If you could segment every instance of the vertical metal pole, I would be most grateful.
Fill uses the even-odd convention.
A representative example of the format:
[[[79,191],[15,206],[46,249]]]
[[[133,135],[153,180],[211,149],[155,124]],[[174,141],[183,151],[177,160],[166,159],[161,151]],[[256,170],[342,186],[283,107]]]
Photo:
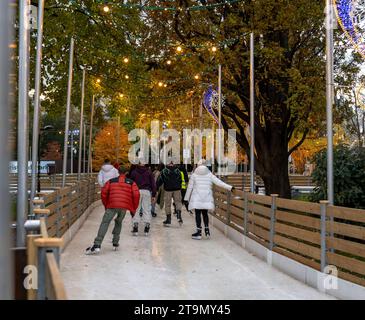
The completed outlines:
[[[212,123],[212,133],[213,131],[212,136],[213,136],[212,141],[212,149],[211,153],[213,154],[211,154],[212,160],[212,172],[214,175],[215,167],[215,149],[214,147],[215,143],[214,145],[215,129],[215,120],[213,120]]]
[[[71,130],[70,148],[70,172],[72,176],[74,170],[73,169],[73,163],[74,161],[73,156],[74,152],[73,154],[74,138],[74,132],[75,131]]]
[[[244,233],[246,237],[248,234],[248,203],[248,193],[246,192],[244,192]]]
[[[84,103],[85,87],[85,83],[86,71],[84,66],[83,73],[82,81],[81,98],[81,111],[80,118],[79,137],[79,144],[78,163],[78,181],[80,181],[81,177],[81,169],[83,141],[84,129],[83,117],[84,113]]]
[[[85,175],[86,171],[86,125],[84,122],[84,130],[83,128],[84,132],[83,139],[84,139],[83,146],[83,172]]]
[[[331,0],[326,0],[326,104],[327,126],[327,186],[328,200],[330,205],[334,205],[333,168],[333,116],[332,112],[333,102],[334,97],[333,94],[333,53],[334,49],[333,40],[333,9]]]
[[[221,122],[221,107],[222,99],[221,94],[222,96],[221,87],[221,81],[222,83],[221,74],[221,66],[219,63],[218,70],[218,122],[219,120],[218,129],[218,167],[217,169],[218,175],[221,175],[221,131],[222,127]]]
[[[117,148],[116,153],[116,162],[119,163],[119,158],[120,142],[120,115],[118,115],[117,122],[117,135],[116,139],[117,137],[116,150]]]
[[[254,162],[255,158],[254,159],[255,144],[254,113],[255,98],[254,95],[254,33],[251,33],[250,36],[250,136],[251,140],[250,147],[250,189],[251,193],[255,192],[254,178],[255,166]]]
[[[71,40],[70,44],[69,65],[68,86],[67,97],[66,118],[65,123],[64,144],[63,163],[62,186],[63,187],[65,187],[66,179],[67,162],[68,154],[68,145],[69,123],[70,112],[71,102],[72,81],[73,75],[73,58],[74,44],[74,40],[72,37]]]
[[[326,234],[327,236],[326,229],[326,223],[327,219],[326,215],[327,207],[329,203],[329,201],[321,201],[320,204],[321,211],[321,224],[320,222],[321,230],[320,229],[321,235],[321,272],[324,272],[327,263],[326,260],[326,254],[327,250],[326,245]]]
[[[38,253],[37,258],[38,256],[38,282],[37,299],[40,300],[45,300],[46,298],[46,248],[41,247],[37,247]]]
[[[13,257],[9,249],[14,245],[11,244],[10,221],[10,215],[8,183],[9,161],[8,138],[9,134],[8,130],[9,116],[10,96],[9,92],[10,88],[9,84],[10,62],[10,53],[11,35],[10,33],[13,13],[10,7],[11,0],[2,0],[0,3],[0,113],[1,111],[0,123],[0,200],[2,211],[0,215],[0,269],[3,276],[0,277],[0,300],[8,300],[13,299]]]
[[[272,251],[274,247],[275,226],[276,218],[276,208],[277,210],[276,199],[280,196],[277,194],[273,194],[271,195],[272,199],[271,208],[270,227],[270,236],[269,249]]]
[[[36,58],[35,81],[34,106],[33,124],[32,143],[32,160],[31,183],[31,188],[30,203],[31,213],[33,213],[33,200],[35,196],[36,188],[37,165],[37,161],[41,161],[38,156],[39,150],[39,137],[40,109],[41,75],[42,52],[43,34],[43,27],[44,5],[44,0],[38,0],[38,8],[37,47]]]
[[[17,246],[25,246],[25,234],[24,225],[28,210],[28,146],[29,148],[28,135],[29,99],[28,95],[29,89],[29,31],[30,25],[29,12],[30,0],[19,0],[19,68],[18,91],[18,160],[18,180],[17,203]]]
[[[90,123],[89,138],[88,163],[88,173],[90,174],[92,171],[92,163],[91,165],[92,157],[92,138],[93,122],[95,103],[95,95],[92,96],[91,115]]]

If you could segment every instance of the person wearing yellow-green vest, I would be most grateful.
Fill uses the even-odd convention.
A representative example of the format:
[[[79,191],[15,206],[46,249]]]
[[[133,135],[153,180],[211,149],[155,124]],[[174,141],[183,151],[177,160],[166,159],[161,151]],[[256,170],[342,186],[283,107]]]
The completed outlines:
[[[182,183],[181,187],[181,191],[182,199],[184,199],[187,190],[187,186],[189,181],[188,173],[185,167],[185,165],[181,164],[179,167],[179,169],[181,173]],[[188,207],[187,204],[184,204],[186,208],[187,212],[188,211]]]

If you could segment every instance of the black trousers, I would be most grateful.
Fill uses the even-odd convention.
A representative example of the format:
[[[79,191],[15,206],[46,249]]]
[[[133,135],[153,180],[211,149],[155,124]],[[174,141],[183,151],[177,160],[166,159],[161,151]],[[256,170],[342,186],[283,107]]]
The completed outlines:
[[[201,229],[201,216],[203,216],[203,218],[204,224],[206,228],[209,226],[209,221],[208,210],[199,209],[195,209],[196,223],[197,228],[200,229]]]

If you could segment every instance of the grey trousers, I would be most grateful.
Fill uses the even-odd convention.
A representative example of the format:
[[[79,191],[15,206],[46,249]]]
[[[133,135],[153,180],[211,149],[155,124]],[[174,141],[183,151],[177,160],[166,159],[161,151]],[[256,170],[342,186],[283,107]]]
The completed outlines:
[[[173,198],[176,208],[177,211],[181,211],[182,205],[181,191],[180,190],[176,191],[166,191],[165,189],[164,194],[165,211],[166,215],[170,215],[171,213],[171,201]]]
[[[107,233],[111,220],[113,219],[116,214],[117,216],[115,219],[115,224],[114,228],[112,232],[113,236],[113,244],[117,244],[119,243],[120,235],[122,227],[122,222],[125,216],[126,212],[126,210],[122,209],[106,209],[105,213],[98,231],[97,237],[95,238],[94,243],[96,245],[101,245],[106,233]]]

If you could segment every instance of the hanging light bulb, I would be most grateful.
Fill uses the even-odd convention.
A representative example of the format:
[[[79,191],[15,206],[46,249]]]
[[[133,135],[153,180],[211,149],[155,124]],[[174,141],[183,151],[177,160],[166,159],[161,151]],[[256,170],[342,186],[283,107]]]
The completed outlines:
[[[177,52],[182,52],[182,48],[183,47],[179,46],[176,48]]]
[[[125,75],[125,79],[129,79],[129,76],[127,75]]]
[[[124,97],[124,94],[120,93],[122,94],[119,94],[119,97],[122,98]]]
[[[101,79],[99,78],[98,77],[96,81],[99,85],[101,83]]]
[[[161,83],[160,81],[158,84],[159,87],[162,87],[163,85],[162,81]]]
[[[212,52],[216,52],[217,51],[217,47],[215,46],[214,46],[211,48]]]
[[[170,65],[171,65],[172,61],[171,63],[171,60],[167,60],[167,64]]]
[[[110,9],[106,4],[103,8],[103,10],[106,14],[107,13],[111,10]]]
[[[130,60],[126,57],[123,59],[124,63],[128,63],[129,61]]]
[[[199,79],[199,75],[195,75],[194,77],[197,81]]]

